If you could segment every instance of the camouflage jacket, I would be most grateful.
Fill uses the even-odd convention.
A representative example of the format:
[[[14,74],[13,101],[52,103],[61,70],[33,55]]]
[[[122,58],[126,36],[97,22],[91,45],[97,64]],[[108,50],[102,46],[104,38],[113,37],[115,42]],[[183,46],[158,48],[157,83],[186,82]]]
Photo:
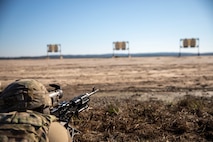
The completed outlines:
[[[11,142],[9,141],[16,142],[49,142],[48,135],[47,136],[48,133],[49,127],[51,123],[52,122],[57,120],[55,116],[42,114],[37,112],[32,111],[22,112],[12,111],[14,112],[4,113],[0,113],[0,142]]]

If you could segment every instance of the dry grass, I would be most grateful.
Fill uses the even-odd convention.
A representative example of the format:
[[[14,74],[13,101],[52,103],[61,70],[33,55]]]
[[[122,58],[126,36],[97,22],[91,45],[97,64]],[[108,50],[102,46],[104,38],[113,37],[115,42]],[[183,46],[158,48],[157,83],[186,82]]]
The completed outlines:
[[[120,100],[113,97],[107,99],[105,98],[95,98],[91,103],[92,109],[80,114],[78,119],[75,119],[73,122],[74,126],[80,130],[82,134],[76,136],[75,141],[85,141],[89,142],[108,141],[108,142],[121,141],[139,142],[144,141],[211,141],[213,137],[213,112],[212,108],[213,104],[213,97],[209,98],[187,96],[174,103],[165,103],[161,101],[147,101],[143,102],[130,99],[124,99]]]

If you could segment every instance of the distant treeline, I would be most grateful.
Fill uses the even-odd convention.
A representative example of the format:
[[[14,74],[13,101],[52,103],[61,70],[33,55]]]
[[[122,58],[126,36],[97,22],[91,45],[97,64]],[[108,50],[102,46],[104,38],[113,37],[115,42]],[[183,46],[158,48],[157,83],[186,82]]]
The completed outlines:
[[[128,54],[117,54],[114,56],[111,54],[92,54],[90,55],[62,55],[64,59],[75,58],[104,58],[121,57],[128,57]],[[177,56],[178,58],[179,54],[180,53],[172,52],[162,52],[158,53],[134,53],[129,55],[132,57],[157,57],[170,56],[172,57]],[[29,56],[13,57],[0,57],[0,60],[9,59],[44,59],[48,57],[44,55],[45,56]],[[198,56],[198,54],[196,53],[181,53],[181,56]],[[213,52],[209,53],[200,53],[200,56],[212,56],[213,54]],[[60,58],[60,55],[52,55],[48,58],[55,59]]]

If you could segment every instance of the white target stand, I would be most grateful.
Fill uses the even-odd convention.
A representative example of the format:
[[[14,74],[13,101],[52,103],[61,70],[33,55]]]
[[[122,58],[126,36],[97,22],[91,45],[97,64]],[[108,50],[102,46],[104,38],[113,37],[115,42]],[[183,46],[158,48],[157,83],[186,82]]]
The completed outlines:
[[[130,57],[132,57],[130,55],[129,42],[127,41],[122,41],[120,42],[116,41],[118,42],[114,42],[112,43],[113,49],[113,57],[117,57],[120,55],[116,53],[119,51],[126,51],[124,52],[128,51],[128,52],[127,56]]]
[[[49,58],[49,53],[58,53],[61,55],[59,55],[61,60],[62,58],[63,60],[63,57],[61,53],[61,44],[47,44],[47,57],[49,60],[50,56]]]
[[[191,39],[187,38],[189,39],[186,38],[184,39],[180,39],[180,44],[179,55],[180,58],[181,54],[181,49],[193,48],[197,48],[198,52],[197,55],[200,56],[199,45],[199,38],[189,38]]]

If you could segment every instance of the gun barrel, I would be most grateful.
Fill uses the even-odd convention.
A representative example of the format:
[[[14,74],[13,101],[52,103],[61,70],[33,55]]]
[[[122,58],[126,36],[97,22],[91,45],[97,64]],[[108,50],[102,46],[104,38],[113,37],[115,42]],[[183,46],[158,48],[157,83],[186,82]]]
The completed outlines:
[[[88,97],[94,94],[100,90],[98,89],[94,90],[92,92],[88,93],[87,92]]]

